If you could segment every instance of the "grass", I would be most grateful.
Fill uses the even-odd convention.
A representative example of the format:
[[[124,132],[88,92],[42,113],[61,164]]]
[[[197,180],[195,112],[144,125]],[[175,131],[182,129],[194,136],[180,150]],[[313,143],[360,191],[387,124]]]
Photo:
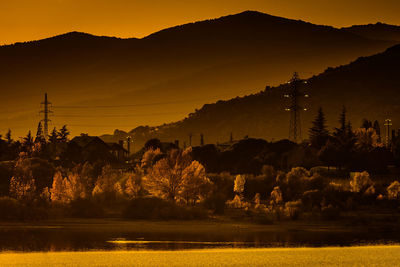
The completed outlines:
[[[225,249],[203,250],[181,251],[162,251],[158,252],[150,251],[141,251],[129,252],[123,251],[103,252],[99,251],[91,252],[61,252],[39,253],[0,253],[0,266],[7,266],[125,266],[398,266],[400,259],[400,246],[367,246],[363,247],[352,247],[340,248],[336,247],[322,248],[284,248],[262,249]]]

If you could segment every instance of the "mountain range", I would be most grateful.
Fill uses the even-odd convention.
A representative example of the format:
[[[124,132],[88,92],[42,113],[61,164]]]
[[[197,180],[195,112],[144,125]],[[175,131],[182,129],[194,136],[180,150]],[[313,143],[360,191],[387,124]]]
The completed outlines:
[[[309,95],[300,105],[308,110],[302,113],[301,119],[304,139],[308,137],[307,131],[319,108],[322,107],[327,119],[328,126],[330,131],[339,126],[339,115],[345,105],[348,119],[352,124],[354,128],[360,128],[363,119],[376,120],[380,123],[382,136],[385,137],[384,120],[388,118],[392,119],[394,128],[400,127],[400,45],[396,45],[379,54],[367,57],[362,57],[349,64],[333,68],[329,68],[321,74],[309,78],[301,86],[301,91]],[[263,138],[270,141],[288,137],[289,125],[289,114],[284,111],[287,103],[284,97],[291,85],[286,83],[275,87],[269,87],[258,93],[225,101],[219,101],[213,104],[207,104],[184,119],[177,122],[156,127],[139,127],[129,132],[117,131],[112,135],[104,135],[102,139],[109,140],[123,139],[130,134],[139,148],[147,139],[154,138],[172,141],[176,139],[189,144],[189,133],[193,135],[192,145],[200,145],[200,134],[203,134],[205,143],[222,143],[230,141],[230,133],[237,140],[246,137]]]
[[[24,135],[29,128],[34,130],[40,118],[38,113],[44,93],[48,93],[54,113],[52,126],[68,125],[74,135],[84,132],[96,135],[118,129],[129,130],[141,125],[158,125],[170,123],[162,127],[169,127],[186,115],[204,104],[258,92],[267,85],[276,86],[289,79],[294,71],[307,78],[322,72],[328,67],[336,67],[350,62],[361,56],[371,56],[399,43],[397,26],[385,26],[384,34],[380,27],[367,25],[368,32],[361,26],[341,29],[273,16],[253,11],[245,12],[210,20],[191,23],[162,30],[141,39],[124,39],[96,36],[84,33],[73,32],[41,40],[4,46],[0,46],[0,85],[3,101],[0,115],[1,133],[11,128],[16,135]],[[265,138],[283,138],[283,127],[279,135],[274,128]],[[198,112],[193,113],[195,117],[213,106],[207,105]],[[261,122],[253,131],[260,132],[266,126]],[[220,139],[208,132],[210,140]],[[239,135],[244,135],[247,130],[235,131]],[[252,116],[243,110],[241,117]],[[279,116],[270,121],[284,120]],[[224,121],[212,126],[218,127]],[[266,119],[272,115],[265,113]]]

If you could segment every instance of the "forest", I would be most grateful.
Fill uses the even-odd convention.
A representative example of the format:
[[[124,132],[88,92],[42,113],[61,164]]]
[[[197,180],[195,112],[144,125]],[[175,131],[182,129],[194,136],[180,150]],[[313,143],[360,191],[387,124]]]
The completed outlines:
[[[344,107],[339,116],[338,125],[332,132],[328,131],[324,111],[320,108],[309,130],[309,138],[300,143],[283,140],[272,142],[260,139],[247,138],[236,141],[231,138],[228,144],[205,144],[201,146],[180,148],[179,144],[163,142],[157,139],[148,140],[141,150],[122,158],[110,148],[116,145],[105,144],[101,139],[83,134],[70,140],[67,126],[52,131],[47,140],[43,137],[43,130],[40,123],[35,137],[30,132],[20,140],[14,141],[10,130],[0,140],[0,220],[26,221],[76,217],[81,218],[112,218],[166,220],[184,220],[218,218],[253,221],[263,223],[272,223],[284,220],[336,220],[380,213],[385,219],[399,220],[400,196],[399,168],[400,164],[400,139],[394,131],[389,140],[382,135],[379,123],[365,119],[360,127],[354,130]]]

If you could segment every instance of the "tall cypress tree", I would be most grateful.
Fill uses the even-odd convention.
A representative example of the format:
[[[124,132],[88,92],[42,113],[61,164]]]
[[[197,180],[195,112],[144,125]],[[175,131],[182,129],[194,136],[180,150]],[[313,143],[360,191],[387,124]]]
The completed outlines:
[[[9,129],[6,135],[6,138],[7,142],[9,145],[13,142],[11,133],[11,129]]]
[[[339,138],[345,136],[346,134],[346,110],[345,106],[343,106],[342,111],[339,117],[339,122],[340,126],[339,128],[335,128],[335,134],[334,132],[335,137]]]
[[[35,139],[35,143],[39,143],[44,142],[43,129],[41,122],[38,123],[37,131]]]
[[[329,137],[329,132],[327,129],[326,125],[326,121],[322,108],[319,108],[318,113],[315,119],[312,123],[313,126],[309,129],[309,134],[310,142],[312,146],[318,149],[325,145]]]

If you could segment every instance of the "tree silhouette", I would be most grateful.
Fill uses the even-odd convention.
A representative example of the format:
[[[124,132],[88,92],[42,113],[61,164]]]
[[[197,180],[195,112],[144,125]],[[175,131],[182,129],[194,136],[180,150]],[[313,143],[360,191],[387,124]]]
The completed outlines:
[[[13,142],[11,133],[11,129],[8,129],[8,131],[6,135],[6,138],[7,142],[9,145]]]
[[[361,127],[362,128],[368,129],[373,127],[372,123],[371,121],[367,119],[363,119],[363,121]]]
[[[309,131],[310,141],[312,146],[318,149],[325,145],[329,137],[329,133],[326,127],[326,121],[322,108],[319,108],[318,113],[315,119],[312,123],[313,126],[311,127]]]
[[[44,142],[43,129],[41,122],[38,123],[37,131],[36,135],[35,140],[34,142],[36,143],[40,143]]]
[[[378,121],[376,119],[373,125],[373,129],[374,128],[376,133],[378,136],[378,142],[381,142],[381,134],[380,125]]]
[[[30,153],[32,151],[32,147],[34,143],[33,140],[33,138],[30,130],[27,135],[23,138],[23,146],[26,152]]]
[[[54,127],[49,137],[49,142],[52,144],[56,144],[58,141],[58,133],[55,127]]]
[[[69,130],[67,128],[65,124],[59,131],[57,135],[58,135],[58,140],[63,143],[66,143],[68,141],[68,137],[70,134]]]

